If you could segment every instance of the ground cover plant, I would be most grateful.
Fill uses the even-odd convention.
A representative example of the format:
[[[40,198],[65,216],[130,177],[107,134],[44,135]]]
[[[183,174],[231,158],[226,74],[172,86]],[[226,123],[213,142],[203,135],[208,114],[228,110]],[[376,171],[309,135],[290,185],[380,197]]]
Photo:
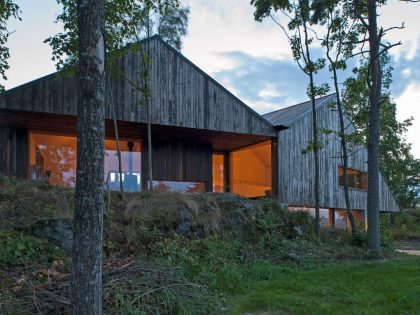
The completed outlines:
[[[127,194],[123,201],[116,193],[106,194],[106,204],[104,244],[104,305],[106,314],[234,314],[266,312],[276,314],[328,314],[342,308],[344,314],[413,313],[419,306],[414,297],[418,296],[420,260],[406,258],[393,250],[392,220],[384,220],[389,229],[383,228],[384,234],[381,254],[372,256],[365,251],[365,236],[362,230],[358,240],[354,241],[348,231],[323,230],[320,238],[313,236],[313,219],[306,212],[290,212],[272,199],[248,200],[229,194],[185,194],[162,192]],[[52,244],[31,235],[31,226],[44,219],[71,218],[73,191],[55,188],[43,183],[1,178],[0,183],[0,216],[3,220],[0,224],[0,314],[67,314],[69,310],[68,282],[70,265],[68,254]],[[394,224],[407,224],[406,218],[395,218]],[[409,231],[416,230],[410,223]]]

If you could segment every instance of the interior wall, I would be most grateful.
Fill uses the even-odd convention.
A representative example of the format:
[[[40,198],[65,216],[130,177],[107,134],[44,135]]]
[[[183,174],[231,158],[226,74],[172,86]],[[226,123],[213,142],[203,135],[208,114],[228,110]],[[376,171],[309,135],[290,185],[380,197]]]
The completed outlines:
[[[29,141],[29,177],[32,179],[40,179],[47,180],[50,184],[61,187],[75,187],[76,183],[77,139],[75,135],[53,133],[47,132],[29,131],[28,135]],[[125,191],[137,191],[140,189],[141,165],[141,144],[139,140],[125,139],[120,139],[119,144],[121,154],[123,187]],[[115,139],[105,139],[104,180],[107,184],[110,190],[119,190],[119,183],[120,179],[119,174],[118,157]]]
[[[230,184],[231,192],[238,194],[245,197],[257,197],[264,196],[271,192],[272,186],[272,149],[271,140],[269,140],[261,143],[230,152]]]

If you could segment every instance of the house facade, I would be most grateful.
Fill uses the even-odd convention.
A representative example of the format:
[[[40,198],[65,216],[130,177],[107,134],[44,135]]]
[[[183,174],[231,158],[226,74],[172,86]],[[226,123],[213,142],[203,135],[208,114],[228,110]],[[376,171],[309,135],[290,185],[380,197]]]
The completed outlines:
[[[311,130],[310,103],[304,103],[261,116],[232,94],[156,35],[144,42],[151,60],[149,82],[151,98],[145,105],[141,84],[143,67],[138,54],[129,50],[118,62],[118,73],[110,77],[106,97],[105,184],[111,189],[118,189],[119,182],[115,135],[113,123],[114,114],[118,124],[119,145],[122,152],[123,186],[128,191],[146,190],[149,173],[147,159],[147,124],[150,120],[152,128],[152,172],[153,186],[162,189],[191,192],[208,191],[219,192],[228,191],[247,197],[270,195],[277,197],[291,208],[313,208],[313,169],[311,153],[305,154],[300,153],[310,140]],[[17,177],[48,180],[52,184],[64,187],[74,187],[76,164],[76,113],[78,93],[76,78],[56,73],[9,90],[0,97],[0,173]],[[327,141],[321,155],[321,204],[328,212],[331,226],[336,213],[345,207],[340,178],[339,142]],[[366,207],[366,150],[362,148],[352,156],[350,166],[354,175],[354,186],[351,190],[352,205],[355,211],[364,211]],[[338,128],[337,114],[327,105],[334,99],[330,96],[318,100],[318,116],[320,126]],[[399,211],[398,206],[384,181],[381,178],[381,211]]]

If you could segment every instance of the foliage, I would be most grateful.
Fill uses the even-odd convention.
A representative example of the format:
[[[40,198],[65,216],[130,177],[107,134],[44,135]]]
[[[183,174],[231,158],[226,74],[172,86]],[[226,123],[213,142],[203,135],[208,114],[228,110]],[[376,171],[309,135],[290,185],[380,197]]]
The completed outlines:
[[[2,268],[9,267],[24,266],[30,263],[38,263],[38,264],[51,262],[55,259],[60,257],[64,254],[60,250],[49,243],[43,240],[30,236],[26,235],[21,232],[7,231],[0,231],[0,267]]]
[[[19,6],[11,0],[2,0],[0,3],[0,76],[5,80],[7,80],[5,73],[9,66],[7,61],[9,57],[9,49],[6,45],[9,37],[11,33],[9,31],[6,24],[10,18],[15,18],[21,20]],[[4,87],[0,84],[0,93],[4,91]]]
[[[278,25],[279,25],[288,39],[292,52],[293,57],[299,68],[309,77],[309,82],[307,90],[307,94],[312,104],[312,141],[309,142],[306,150],[301,151],[303,155],[312,149],[314,166],[314,184],[315,206],[315,231],[318,236],[320,233],[320,180],[319,151],[322,146],[319,140],[317,121],[316,101],[316,97],[325,95],[329,90],[329,86],[325,83],[320,86],[316,86],[314,82],[314,77],[319,71],[325,67],[325,58],[314,59],[311,50],[317,38],[311,27],[314,21],[313,16],[313,10],[318,1],[299,0],[295,1],[273,0],[251,0],[251,5],[255,6],[254,19],[261,22],[264,18],[269,17]],[[281,24],[281,20],[274,15],[280,11],[288,20],[287,29]]]
[[[181,46],[181,37],[185,35],[187,27],[189,9],[180,7],[178,0],[150,0],[142,1],[120,0],[116,1],[112,0],[105,0],[105,32],[106,50],[108,59],[111,59],[120,53],[121,49],[129,43],[136,43],[143,35],[145,25],[151,25],[150,18],[150,14],[154,14],[158,27],[158,33],[163,35],[164,38],[169,40],[178,50]],[[56,62],[57,70],[63,70],[74,71],[78,61],[77,8],[75,0],[57,0],[57,2],[63,6],[63,12],[57,16],[56,22],[63,23],[64,31],[46,39],[45,42],[52,46],[53,54],[52,60]]]
[[[409,241],[420,242],[420,209],[416,208],[417,209],[410,209],[404,210],[398,213],[386,214],[381,214],[381,230],[385,233],[394,241],[400,241],[405,240]]]
[[[395,254],[391,248],[385,248],[380,256],[371,256],[365,252],[365,234],[360,233],[361,240],[356,244],[348,231],[325,230],[318,239],[313,234],[313,221],[307,212],[287,211],[273,199],[247,200],[231,194],[185,194],[153,191],[155,192],[128,193],[123,201],[114,193],[109,194],[109,206],[105,217],[104,246],[105,259],[104,268],[104,303],[106,312],[112,314],[205,314],[220,313],[220,302],[229,303],[230,299],[246,295],[264,282],[288,278],[292,274],[297,277],[309,270],[321,270],[325,264],[346,264],[351,261],[393,258]],[[12,235],[12,241],[8,240],[6,246],[0,246],[8,254],[0,255],[11,264],[9,273],[1,275],[0,304],[0,313],[13,314],[6,306],[15,311],[16,304],[27,310],[36,306],[54,313],[66,312],[68,297],[68,263],[65,259],[58,265],[50,262],[60,256],[54,254],[54,247],[44,242],[21,233],[7,231],[3,235]],[[69,190],[54,188],[42,182],[20,181],[3,178],[0,187],[2,202],[9,201],[9,206],[21,200],[39,200],[32,197],[54,199],[53,194],[63,193],[71,204],[74,194],[68,195]],[[25,259],[21,260],[13,253],[23,243]],[[24,264],[31,259],[42,264],[41,268]],[[24,265],[25,271],[17,276],[13,275]],[[188,230],[179,230],[180,226],[185,226],[188,216]],[[11,216],[19,217],[19,212],[11,212]],[[23,222],[10,218],[13,222]]]
[[[143,29],[142,33],[143,33],[142,37],[147,37],[147,34],[152,35],[157,34],[161,36],[165,41],[174,47],[178,50],[181,50],[182,46],[182,38],[187,34],[188,22],[188,16],[190,12],[189,7],[177,6],[168,6],[167,10],[162,13],[158,12],[154,12],[149,18],[149,22],[141,28]],[[149,26],[149,30],[147,30],[147,26]]]
[[[418,188],[420,184],[420,160],[414,158],[411,152],[411,144],[407,143],[405,136],[407,129],[411,126],[413,118],[409,118],[402,122],[397,121],[396,116],[396,104],[391,98],[389,89],[392,81],[392,68],[386,65],[389,63],[389,57],[383,53],[381,60],[381,64],[383,75],[383,87],[381,99],[380,118],[380,165],[382,174],[396,198],[402,207],[412,207],[418,202],[419,194]],[[343,104],[350,116],[358,131],[357,141],[366,143],[368,130],[369,102],[369,88],[366,82],[367,76],[367,64],[361,64],[363,65],[353,70],[355,76],[350,78],[345,81],[345,87]]]
[[[62,189],[52,186],[45,182],[41,181],[31,181],[0,176],[0,229],[21,229],[30,225],[39,220],[45,219],[62,218],[70,218],[73,214],[73,209],[74,191],[69,189]]]

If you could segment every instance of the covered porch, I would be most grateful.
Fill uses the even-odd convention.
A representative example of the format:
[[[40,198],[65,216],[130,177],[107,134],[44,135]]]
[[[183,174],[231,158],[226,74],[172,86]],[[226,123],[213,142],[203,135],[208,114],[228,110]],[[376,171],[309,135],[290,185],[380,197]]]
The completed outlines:
[[[231,192],[247,197],[257,197],[277,194],[275,180],[276,162],[275,153],[276,139],[266,136],[160,125],[154,124],[152,128],[152,176],[154,188],[174,191],[193,192],[207,191],[220,192]],[[22,177],[45,180],[54,185],[65,187],[75,187],[76,174],[77,141],[76,136],[76,116],[11,110],[0,110],[0,141],[2,145],[0,151],[3,161],[0,169],[0,173]],[[121,151],[123,186],[126,191],[138,191],[146,189],[148,184],[147,141],[147,126],[143,123],[118,121],[119,146]],[[104,172],[105,184],[112,190],[118,190],[119,184],[118,158],[113,120],[106,120],[105,161]]]

